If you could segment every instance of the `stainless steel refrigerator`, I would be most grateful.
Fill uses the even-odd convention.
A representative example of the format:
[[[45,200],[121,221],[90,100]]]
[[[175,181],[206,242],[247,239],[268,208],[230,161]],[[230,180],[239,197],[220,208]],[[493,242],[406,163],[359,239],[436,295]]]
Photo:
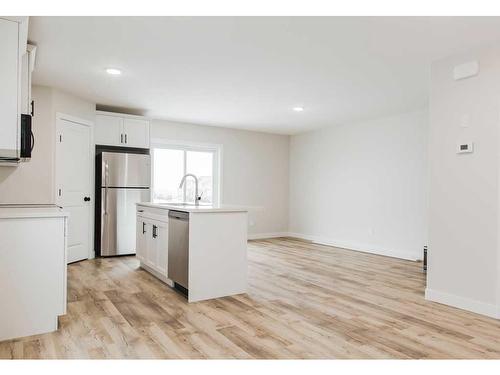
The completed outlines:
[[[150,156],[145,154],[110,152],[101,152],[96,159],[96,199],[96,252],[102,256],[109,256],[135,254],[136,250],[136,203],[150,201],[150,181],[151,177]]]

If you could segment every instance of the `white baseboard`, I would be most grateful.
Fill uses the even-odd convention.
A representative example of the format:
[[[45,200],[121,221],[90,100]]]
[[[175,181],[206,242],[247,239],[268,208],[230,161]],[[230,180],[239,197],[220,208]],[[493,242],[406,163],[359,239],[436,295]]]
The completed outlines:
[[[264,239],[282,237],[291,237],[309,241],[318,244],[342,248],[368,253],[386,256],[413,261],[421,260],[423,254],[409,251],[397,251],[366,244],[360,244],[349,242],[336,240],[292,232],[275,232],[273,233],[269,233],[249,234],[247,239],[251,240]]]
[[[290,233],[286,232],[273,232],[271,233],[264,233],[252,234],[248,234],[248,239],[251,240],[265,239],[283,237],[288,237]]]
[[[494,318],[496,319],[500,319],[500,311],[496,305],[486,303],[463,297],[447,293],[434,290],[427,288],[425,291],[425,299],[431,301],[436,302],[458,308]]]
[[[290,232],[288,236],[310,241],[314,243],[353,250],[368,253],[414,261],[422,260],[422,254],[419,252],[406,251],[394,250],[366,244],[362,244],[344,241],[340,241],[332,239]]]

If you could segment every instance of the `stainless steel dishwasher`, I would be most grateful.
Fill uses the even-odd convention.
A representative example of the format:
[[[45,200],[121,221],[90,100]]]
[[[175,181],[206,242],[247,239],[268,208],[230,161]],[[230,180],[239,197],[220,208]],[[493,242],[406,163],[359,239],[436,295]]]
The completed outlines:
[[[187,212],[170,210],[168,215],[169,219],[168,242],[168,278],[176,283],[176,288],[186,294],[189,288],[188,281],[189,244],[189,213]]]

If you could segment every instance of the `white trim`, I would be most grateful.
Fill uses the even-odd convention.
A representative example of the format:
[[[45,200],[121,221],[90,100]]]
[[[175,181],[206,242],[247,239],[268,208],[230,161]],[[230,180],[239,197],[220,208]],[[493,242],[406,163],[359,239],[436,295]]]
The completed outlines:
[[[496,313],[498,318],[500,318],[500,257],[496,256],[496,302],[497,308]],[[498,253],[500,250],[500,220],[497,220],[497,248],[496,252]],[[500,212],[500,190],[497,188],[497,212]],[[500,123],[500,109],[497,113],[497,127]],[[500,144],[500,133],[497,133],[497,144]],[[500,163],[500,148],[497,157],[497,162]],[[500,184],[500,175],[498,175],[497,178],[498,183]],[[498,100],[497,105],[500,104],[500,100]]]
[[[273,232],[267,233],[248,234],[248,240],[283,237],[287,237],[300,239],[323,245],[341,248],[350,250],[379,255],[392,257],[405,260],[416,261],[421,260],[421,255],[416,256],[416,253],[409,251],[396,251],[379,247],[366,244],[357,244],[350,242],[334,240],[300,233],[288,232]]]
[[[201,142],[196,142],[179,140],[175,140],[160,138],[151,138],[151,144],[155,144],[159,146],[164,145],[173,146],[173,147],[177,146],[181,148],[188,148],[190,147],[194,149],[204,148],[205,149],[210,149],[216,151],[221,148],[222,148],[222,144],[207,143]]]
[[[133,119],[149,121],[153,120],[152,119],[148,117],[144,116],[128,114],[125,113],[113,112],[106,111],[96,110],[96,114],[99,115],[117,117]]]
[[[92,127],[95,124],[91,121],[87,120],[60,112],[56,112],[56,120],[64,120]]]
[[[312,241],[313,243],[342,248],[357,251],[379,255],[414,261],[422,260],[422,255],[412,251],[405,251],[389,249],[378,246],[367,244],[362,244],[345,241],[341,241],[328,238],[309,235],[298,233],[289,232],[288,236],[305,240]]]
[[[496,305],[490,304],[475,300],[439,291],[426,288],[425,293],[425,298],[426,300],[443,304],[491,317],[496,319],[500,319],[500,311]]]
[[[289,233],[287,232],[272,232],[270,233],[266,233],[248,234],[248,237],[247,235],[248,240],[268,239],[272,238],[289,237]]]
[[[152,182],[151,191],[154,192],[154,148],[166,148],[177,149],[185,151],[202,151],[213,152],[214,156],[213,173],[213,188],[214,204],[223,204],[222,199],[223,195],[222,194],[223,190],[222,186],[223,166],[223,144],[218,144],[206,143],[166,139],[160,138],[152,138],[150,141],[150,148],[152,157],[151,170]]]
[[[55,133],[54,172],[54,182],[53,186],[54,200],[58,204],[58,196],[57,192],[58,188],[58,182],[59,176],[57,159],[58,161],[58,136],[60,132],[60,121],[63,120],[89,127],[89,161],[90,165],[89,176],[89,191],[88,193],[91,198],[91,203],[89,206],[89,218],[88,249],[88,259],[92,259],[95,257],[94,240],[94,218],[95,202],[94,185],[95,163],[94,133],[94,122],[60,112],[56,112],[55,117],[56,124],[55,129]]]
[[[29,18],[29,16],[0,16],[0,19],[4,19],[5,20],[14,22],[19,23],[23,23],[28,22]]]

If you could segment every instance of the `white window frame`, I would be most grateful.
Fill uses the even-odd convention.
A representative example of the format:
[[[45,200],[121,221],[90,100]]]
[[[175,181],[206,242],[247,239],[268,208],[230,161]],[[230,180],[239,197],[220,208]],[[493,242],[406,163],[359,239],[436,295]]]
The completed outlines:
[[[171,140],[158,138],[154,138],[151,142],[151,156],[152,160],[151,167],[151,176],[152,196],[155,190],[154,181],[154,167],[155,163],[154,158],[154,148],[167,149],[175,149],[184,151],[184,172],[185,174],[187,165],[186,160],[187,151],[209,152],[213,153],[213,184],[212,188],[213,196],[213,205],[218,205],[222,203],[222,160],[223,148],[221,144],[199,143],[184,141]],[[184,185],[183,192],[184,201],[186,201],[186,185]]]

